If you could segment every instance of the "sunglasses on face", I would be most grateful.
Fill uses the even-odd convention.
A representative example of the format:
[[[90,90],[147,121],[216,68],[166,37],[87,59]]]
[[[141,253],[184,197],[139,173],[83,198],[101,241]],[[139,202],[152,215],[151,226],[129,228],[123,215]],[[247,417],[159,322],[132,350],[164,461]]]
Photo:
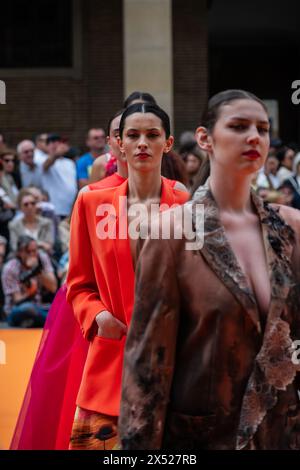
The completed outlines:
[[[36,202],[34,201],[27,201],[29,202],[24,202],[23,205],[25,207],[27,207],[31,205],[31,206],[35,206],[36,204]]]
[[[7,163],[16,161],[13,159],[15,158],[4,158],[3,161]]]

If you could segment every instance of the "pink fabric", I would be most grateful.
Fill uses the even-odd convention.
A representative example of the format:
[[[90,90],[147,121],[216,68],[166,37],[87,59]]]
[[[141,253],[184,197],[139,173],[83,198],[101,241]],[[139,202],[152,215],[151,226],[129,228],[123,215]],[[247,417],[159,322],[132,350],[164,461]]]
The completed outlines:
[[[57,293],[48,315],[41,341],[22,406],[11,445],[11,450],[39,450],[68,449],[76,405],[76,401],[88,348],[88,342],[84,339],[71,307],[66,300],[66,287],[64,284]]]

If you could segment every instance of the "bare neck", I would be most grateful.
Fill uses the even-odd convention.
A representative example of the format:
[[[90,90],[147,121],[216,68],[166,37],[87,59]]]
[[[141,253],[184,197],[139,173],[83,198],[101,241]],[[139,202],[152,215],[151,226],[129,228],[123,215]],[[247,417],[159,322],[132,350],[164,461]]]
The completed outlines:
[[[124,164],[118,160],[117,161],[117,172],[120,176],[124,178],[128,178],[128,173],[127,164]]]
[[[37,222],[37,217],[36,215],[28,216],[29,215],[25,216],[24,214],[23,223],[28,224],[36,224]]]
[[[224,170],[215,168],[210,177],[210,187],[214,197],[221,212],[234,213],[242,215],[243,213],[252,212],[251,200],[250,195],[252,175],[224,175]]]
[[[140,201],[144,201],[148,199],[155,199],[160,198],[161,190],[161,180],[160,167],[154,172],[150,172],[140,173],[128,170],[128,183],[129,197]]]

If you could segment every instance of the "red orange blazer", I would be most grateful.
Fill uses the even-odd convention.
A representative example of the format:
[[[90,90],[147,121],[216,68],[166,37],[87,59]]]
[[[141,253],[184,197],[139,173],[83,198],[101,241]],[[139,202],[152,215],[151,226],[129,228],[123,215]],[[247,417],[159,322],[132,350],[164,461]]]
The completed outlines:
[[[129,239],[99,239],[96,232],[101,217],[97,215],[97,209],[100,204],[112,204],[112,210],[107,214],[117,231],[120,223],[119,210],[119,197],[127,195],[128,184],[127,180],[118,187],[93,191],[80,194],[74,207],[71,224],[70,255],[70,262],[67,283],[68,288],[67,299],[72,304],[75,315],[81,327],[84,337],[90,341],[87,359],[85,364],[82,381],[76,403],[83,408],[118,417],[120,403],[123,356],[126,336],[119,340],[108,339],[97,336],[97,326],[95,320],[96,315],[103,310],[107,310],[129,327],[133,308],[134,298],[134,272]],[[162,178],[161,204],[182,204],[189,199],[189,194],[175,189],[171,185],[166,179]]]

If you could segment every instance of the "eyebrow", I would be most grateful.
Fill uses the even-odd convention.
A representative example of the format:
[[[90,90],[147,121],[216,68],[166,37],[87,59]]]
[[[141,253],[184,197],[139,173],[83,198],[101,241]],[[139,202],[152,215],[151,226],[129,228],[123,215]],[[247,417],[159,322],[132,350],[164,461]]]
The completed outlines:
[[[154,127],[152,128],[148,128],[144,130],[149,131],[151,131],[156,130],[154,131],[159,131],[162,129]],[[130,131],[140,131],[140,129],[133,128],[129,128],[128,127],[127,132]]]
[[[239,116],[232,116],[228,118],[231,120],[237,120],[247,122],[251,121],[251,119]],[[270,121],[262,120],[257,121],[261,124],[265,124],[267,125],[271,124],[268,122]]]

